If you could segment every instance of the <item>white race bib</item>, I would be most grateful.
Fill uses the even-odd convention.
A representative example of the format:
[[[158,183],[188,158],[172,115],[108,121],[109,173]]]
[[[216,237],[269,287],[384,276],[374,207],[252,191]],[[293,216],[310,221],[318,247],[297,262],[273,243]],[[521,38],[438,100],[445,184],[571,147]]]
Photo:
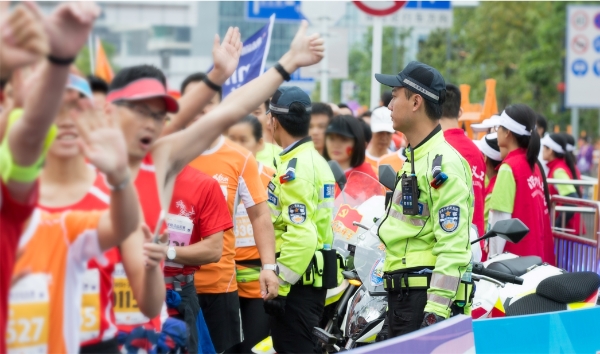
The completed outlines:
[[[49,300],[49,284],[48,275],[41,273],[34,273],[26,276],[15,284],[11,289],[9,295],[9,316],[6,337],[8,353],[46,353],[48,350],[50,305]]]
[[[169,235],[169,246],[178,246],[182,247],[189,246],[194,225],[192,221],[188,217],[179,215],[168,214],[167,219],[167,228]],[[180,268],[184,268],[182,264],[169,261],[166,261],[164,266]]]
[[[100,297],[100,274],[98,269],[86,269],[83,278],[83,287],[82,300],[81,317],[80,338],[80,342],[88,341],[98,337],[100,333],[100,318],[101,314]]]
[[[256,245],[254,237],[252,225],[248,216],[246,209],[242,202],[236,207],[234,232],[236,241],[235,247],[250,247]]]
[[[136,300],[134,299],[132,289],[125,273],[124,268],[122,263],[116,263],[113,275],[113,300],[116,323],[118,325],[138,325],[146,323],[150,320],[140,312]]]

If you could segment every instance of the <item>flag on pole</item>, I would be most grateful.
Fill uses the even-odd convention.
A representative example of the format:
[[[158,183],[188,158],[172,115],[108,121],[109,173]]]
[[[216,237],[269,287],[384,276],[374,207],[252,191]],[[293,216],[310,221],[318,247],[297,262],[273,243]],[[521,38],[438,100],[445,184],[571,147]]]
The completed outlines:
[[[107,56],[100,40],[97,36],[96,38],[95,54],[95,66],[94,75],[98,76],[109,83],[113,80],[114,74],[111,67]]]
[[[266,61],[269,51],[272,31],[275,18],[274,14],[269,18],[269,23],[243,42],[243,47],[238,66],[231,77],[222,85],[222,97],[225,97],[234,90],[240,87],[246,83],[256,78],[263,73]]]

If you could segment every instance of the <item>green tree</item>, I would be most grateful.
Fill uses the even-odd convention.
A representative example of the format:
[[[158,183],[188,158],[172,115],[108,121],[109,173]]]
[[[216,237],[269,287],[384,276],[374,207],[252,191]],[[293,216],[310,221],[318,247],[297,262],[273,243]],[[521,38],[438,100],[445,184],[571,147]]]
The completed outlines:
[[[76,59],[75,64],[80,71],[85,75],[91,74],[90,57],[90,52],[87,44],[79,53]],[[115,55],[116,51],[115,47],[111,44],[105,41],[101,41],[103,47],[105,51],[112,68],[115,73],[120,69],[114,64],[113,59]]]
[[[357,86],[356,99],[361,105],[369,105],[370,99],[371,70],[372,36],[372,27],[370,27],[364,36],[363,41],[355,44],[349,52],[348,63],[349,79],[355,82]],[[383,31],[382,52],[382,72],[387,73],[400,71],[404,67],[403,60],[406,50],[403,41],[409,37],[411,30],[401,29],[395,29],[392,27],[384,27]],[[330,100],[339,104],[341,95],[341,79],[335,79],[330,81]],[[318,82],[316,87],[311,96],[315,101],[320,99],[320,85]]]
[[[471,88],[471,102],[483,102],[485,91],[485,79],[492,78],[497,80],[496,90],[499,109],[513,103],[525,103],[546,116],[552,125],[559,125],[564,132],[569,122],[570,112],[562,107],[562,98],[556,85],[564,80],[566,10],[568,3],[564,2],[481,2],[479,6],[472,8],[454,8],[454,25],[452,29],[434,31],[420,46],[417,59],[439,69],[445,76],[446,81],[457,84],[469,84]],[[580,110],[581,122],[580,126],[594,135],[598,130],[598,110]]]

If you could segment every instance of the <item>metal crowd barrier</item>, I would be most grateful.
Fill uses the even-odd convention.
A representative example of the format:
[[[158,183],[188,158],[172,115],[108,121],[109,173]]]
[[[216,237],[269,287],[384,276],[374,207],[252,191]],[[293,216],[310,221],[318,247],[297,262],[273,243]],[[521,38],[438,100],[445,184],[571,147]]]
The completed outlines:
[[[598,179],[593,177],[585,176],[581,176],[582,179],[578,180],[569,180],[555,179],[551,178],[547,179],[547,183],[555,185],[562,184],[568,184],[576,186],[581,186],[583,190],[583,195],[584,199],[598,200],[597,196],[598,188]]]
[[[598,239],[600,207],[600,202],[554,195],[551,196],[550,209],[554,240],[556,260],[556,266],[571,272],[590,271],[599,272],[600,251]],[[587,229],[585,235],[578,236],[573,234],[575,230],[566,229],[565,212],[575,212],[581,215],[581,223],[585,224]],[[557,217],[560,222],[558,227],[555,227]]]

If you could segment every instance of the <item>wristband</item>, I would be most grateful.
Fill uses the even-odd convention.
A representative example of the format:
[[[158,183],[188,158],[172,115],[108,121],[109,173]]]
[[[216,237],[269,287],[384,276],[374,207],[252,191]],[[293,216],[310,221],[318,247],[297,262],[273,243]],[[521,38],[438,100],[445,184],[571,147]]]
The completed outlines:
[[[106,179],[106,184],[108,188],[112,191],[117,191],[122,190],[126,187],[127,187],[130,181],[130,174],[128,174],[124,180],[122,182],[115,186],[111,185]]]
[[[219,92],[220,92],[222,88],[218,85],[211,81],[208,77],[209,76],[204,76],[204,77],[202,80],[208,87],[214,91]]]
[[[76,58],[75,57],[69,58],[60,58],[50,55],[48,55],[47,58],[50,63],[60,66],[69,66],[74,62]]]
[[[283,77],[284,81],[289,81],[291,80],[291,76],[290,75],[283,67],[280,63],[276,63],[274,67],[279,73],[279,74]]]

